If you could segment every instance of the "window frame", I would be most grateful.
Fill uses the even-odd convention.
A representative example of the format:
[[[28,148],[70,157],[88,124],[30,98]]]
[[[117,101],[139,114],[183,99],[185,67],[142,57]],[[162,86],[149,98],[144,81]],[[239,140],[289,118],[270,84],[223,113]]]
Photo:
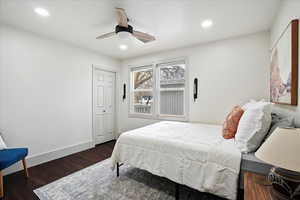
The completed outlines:
[[[129,86],[129,93],[128,114],[128,118],[140,118],[157,120],[161,120],[184,121],[188,121],[189,115],[190,94],[189,87],[189,65],[187,57],[181,57],[177,58],[164,60],[159,60],[146,64],[139,65],[129,66],[129,74],[128,78]],[[156,79],[160,79],[160,69],[160,65],[171,63],[175,63],[178,62],[183,62],[185,65],[185,76],[184,99],[183,107],[184,111],[184,115],[180,116],[176,115],[168,115],[160,114],[160,81]],[[153,89],[152,87],[153,95],[152,114],[137,113],[131,112],[132,100],[132,93],[134,93],[132,90],[133,84],[131,76],[132,72],[136,69],[149,68],[151,67],[153,71]]]
[[[155,108],[156,104],[155,90],[156,76],[155,69],[153,63],[147,63],[149,64],[140,65],[137,67],[130,67],[129,70],[129,98],[128,109],[129,117],[132,118],[137,118],[154,119],[155,117]],[[132,72],[136,69],[144,69],[152,68],[153,74],[153,85],[152,83],[153,103],[151,108],[152,112],[152,113],[149,114],[145,113],[139,113],[131,112],[132,98],[133,100],[134,91],[132,91],[133,83],[133,79],[131,79]]]

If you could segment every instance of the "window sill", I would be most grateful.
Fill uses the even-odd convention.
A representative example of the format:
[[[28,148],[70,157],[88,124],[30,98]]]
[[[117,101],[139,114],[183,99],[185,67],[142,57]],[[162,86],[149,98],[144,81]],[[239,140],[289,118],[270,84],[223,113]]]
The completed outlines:
[[[130,118],[137,118],[146,119],[150,119],[155,120],[155,117],[151,114],[143,114],[131,113],[127,116]]]
[[[157,117],[157,120],[161,120],[176,121],[187,122],[188,120],[186,116],[161,116]]]
[[[189,119],[185,116],[156,116],[149,114],[135,114],[131,113],[127,116],[130,118],[138,118],[142,119],[157,120],[163,120],[174,121],[178,121],[187,122],[188,120]]]

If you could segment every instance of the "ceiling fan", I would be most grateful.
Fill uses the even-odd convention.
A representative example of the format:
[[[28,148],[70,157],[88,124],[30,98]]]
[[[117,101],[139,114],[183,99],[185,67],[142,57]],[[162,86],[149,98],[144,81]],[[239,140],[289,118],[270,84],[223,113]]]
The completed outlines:
[[[122,8],[115,8],[116,10],[118,25],[116,25],[115,30],[114,32],[106,33],[95,38],[98,39],[102,39],[114,36],[115,35],[119,35],[121,39],[122,38],[127,37],[131,35],[133,36],[144,43],[147,43],[155,40],[155,37],[149,34],[142,32],[134,30],[132,26],[128,24],[129,20],[124,9]]]

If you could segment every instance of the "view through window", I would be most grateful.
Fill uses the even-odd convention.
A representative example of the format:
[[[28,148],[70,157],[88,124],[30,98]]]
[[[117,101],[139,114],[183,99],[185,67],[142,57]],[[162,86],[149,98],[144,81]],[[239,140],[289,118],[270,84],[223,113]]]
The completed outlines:
[[[130,114],[147,116],[151,118],[155,118],[174,117],[184,118],[186,114],[186,66],[185,61],[176,61],[174,62],[169,62],[146,66],[134,68],[131,69],[130,78]]]

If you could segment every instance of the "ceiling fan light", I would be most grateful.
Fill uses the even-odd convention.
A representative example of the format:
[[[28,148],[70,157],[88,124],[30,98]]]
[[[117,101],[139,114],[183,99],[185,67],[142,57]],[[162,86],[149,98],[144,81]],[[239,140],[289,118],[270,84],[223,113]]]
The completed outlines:
[[[120,31],[122,32],[118,32],[118,35],[120,39],[128,39],[131,35],[131,33],[124,31]]]

